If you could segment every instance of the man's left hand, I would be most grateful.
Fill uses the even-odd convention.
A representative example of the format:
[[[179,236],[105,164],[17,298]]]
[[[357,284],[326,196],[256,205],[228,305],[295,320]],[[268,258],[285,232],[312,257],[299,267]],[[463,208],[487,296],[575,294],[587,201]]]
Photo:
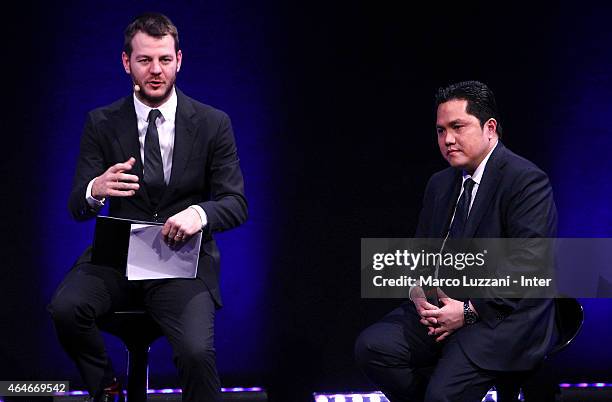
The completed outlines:
[[[451,334],[458,329],[464,326],[464,314],[463,310],[464,302],[447,297],[438,299],[444,306],[437,310],[424,310],[421,317],[434,317],[437,321],[437,326],[428,328],[428,334],[436,337],[436,342],[440,342],[447,338]]]
[[[202,223],[199,213],[193,208],[189,207],[184,210],[174,215],[167,220],[163,226],[161,233],[164,238],[164,241],[169,245],[179,244],[188,240],[189,238],[202,229]]]

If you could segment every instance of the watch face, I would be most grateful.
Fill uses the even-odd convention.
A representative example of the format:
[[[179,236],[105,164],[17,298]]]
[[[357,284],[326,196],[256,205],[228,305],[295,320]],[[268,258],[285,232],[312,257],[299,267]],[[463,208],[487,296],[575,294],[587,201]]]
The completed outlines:
[[[467,324],[473,324],[476,320],[474,315],[472,314],[474,313],[468,313],[467,317],[466,315],[466,320]]]

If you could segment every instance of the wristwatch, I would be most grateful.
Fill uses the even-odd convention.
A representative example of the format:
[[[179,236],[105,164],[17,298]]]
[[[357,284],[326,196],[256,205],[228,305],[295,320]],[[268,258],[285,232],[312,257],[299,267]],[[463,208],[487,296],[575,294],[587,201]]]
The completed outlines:
[[[464,301],[464,321],[465,325],[471,325],[475,323],[478,319],[478,315],[471,309],[469,304],[469,300],[465,300],[467,301]]]

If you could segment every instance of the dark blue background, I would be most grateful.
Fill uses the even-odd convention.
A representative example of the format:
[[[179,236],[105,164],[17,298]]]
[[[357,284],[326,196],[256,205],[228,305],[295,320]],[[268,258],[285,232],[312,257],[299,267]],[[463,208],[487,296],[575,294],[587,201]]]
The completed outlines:
[[[612,10],[536,4],[524,9],[506,4],[407,9],[389,6],[306,2],[300,4],[235,2],[107,2],[102,5],[65,2],[32,7],[24,3],[19,11],[5,17],[3,137],[2,179],[2,249],[0,379],[70,379],[75,386],[81,382],[75,369],[59,347],[44,307],[61,278],[91,239],[92,225],[72,223],[65,208],[86,111],[129,94],[131,84],[120,63],[123,29],[134,15],[151,9],[166,13],[178,25],[184,58],[177,85],[189,95],[226,111],[232,117],[250,206],[250,219],[244,226],[218,236],[222,257],[222,287],[225,303],[216,320],[219,367],[224,385],[265,385],[276,400],[305,398],[315,390],[359,389],[370,387],[352,363],[352,344],[359,331],[396,305],[395,301],[359,300],[359,238],[413,235],[424,186],[429,175],[444,166],[434,139],[432,97],[437,87],[460,79],[480,79],[496,91],[504,121],[506,145],[550,173],[560,217],[560,236],[612,237],[611,187],[612,111],[612,31],[606,18]],[[582,300],[587,318],[582,332],[571,347],[555,358],[556,375],[562,381],[612,381],[612,329],[609,300]],[[164,339],[152,347],[151,386],[168,386],[177,384],[169,348]],[[109,338],[111,352],[120,368],[125,360],[120,343]]]

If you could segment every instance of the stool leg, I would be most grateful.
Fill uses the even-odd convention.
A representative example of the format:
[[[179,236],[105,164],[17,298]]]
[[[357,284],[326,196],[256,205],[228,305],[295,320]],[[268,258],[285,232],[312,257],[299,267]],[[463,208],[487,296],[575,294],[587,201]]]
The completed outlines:
[[[148,356],[150,348],[149,346],[144,347],[142,345],[129,347],[128,360],[128,377],[127,392],[128,402],[146,402],[147,398],[148,380]]]

